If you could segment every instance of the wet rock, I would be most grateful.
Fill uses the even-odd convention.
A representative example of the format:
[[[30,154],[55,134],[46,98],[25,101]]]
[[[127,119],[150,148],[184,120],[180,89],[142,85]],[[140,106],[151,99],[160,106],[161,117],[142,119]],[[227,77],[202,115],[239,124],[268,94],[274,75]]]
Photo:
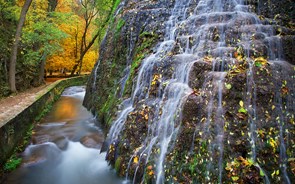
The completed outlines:
[[[81,144],[82,144],[87,147],[91,148],[95,148],[100,149],[101,145],[104,140],[104,138],[100,135],[96,134],[93,134],[85,136],[80,139]]]
[[[181,83],[186,79],[191,90],[181,98],[181,104],[173,115],[176,119],[174,127],[179,129],[167,149],[163,169],[167,183],[215,183],[219,181],[226,183],[261,183],[268,178],[275,183],[281,181],[286,174],[281,174],[277,177],[271,177],[271,173],[280,168],[280,157],[293,158],[294,130],[294,67],[288,63],[294,63],[294,31],[288,22],[292,16],[290,12],[278,13],[285,5],[274,7],[279,2],[249,0],[239,7],[241,11],[234,10],[229,1],[222,6],[226,12],[208,14],[202,12],[202,5],[196,6],[201,1],[193,1],[183,14],[190,17],[184,21],[178,16],[180,22],[173,31],[174,40],[163,43],[166,26],[171,25],[167,21],[175,1],[128,1],[116,19],[115,24],[120,17],[125,23],[121,30],[117,31],[119,38],[110,29],[101,48],[100,59],[103,63],[97,71],[98,77],[95,84],[95,90],[90,89],[94,79],[94,75],[88,84],[85,105],[95,109],[103,123],[109,127],[116,115],[117,98],[131,98],[133,110],[127,116],[123,129],[117,139],[108,146],[108,160],[122,177],[127,174],[137,182],[154,183],[156,176],[156,165],[159,161],[159,154],[161,150],[159,139],[149,148],[152,138],[159,138],[163,133],[164,129],[154,129],[165,110],[164,105],[176,95],[165,91],[175,76],[180,74],[175,71],[187,63],[191,64],[187,72],[188,78],[177,81]],[[132,84],[136,84],[140,70],[147,57],[158,54],[155,60],[144,74],[145,79],[136,94],[132,94]],[[125,87],[120,83],[125,66],[130,64],[133,74],[127,86],[127,92],[120,96],[120,90]],[[293,161],[287,161],[287,175],[293,180]],[[147,40],[156,38],[149,46],[145,46]],[[285,144],[287,152],[280,150],[280,144]],[[288,6],[292,5],[291,1],[284,0]],[[150,149],[148,155],[143,150]],[[118,66],[113,65],[114,60]]]

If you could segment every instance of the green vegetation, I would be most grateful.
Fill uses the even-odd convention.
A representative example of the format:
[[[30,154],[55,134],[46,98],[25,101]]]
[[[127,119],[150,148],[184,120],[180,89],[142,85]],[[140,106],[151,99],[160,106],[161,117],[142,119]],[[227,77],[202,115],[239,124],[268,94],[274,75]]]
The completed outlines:
[[[56,100],[53,101],[53,102],[47,105],[44,109],[35,119],[36,122],[40,121],[49,111],[50,113],[50,109],[51,111],[54,101],[56,101]],[[54,98],[57,99],[59,98],[57,97]]]
[[[111,118],[110,113],[111,115],[111,110],[110,108],[114,107],[117,101],[115,97],[116,92],[115,94],[115,92],[111,92],[108,97],[106,101],[103,106],[104,107],[100,110],[100,114],[104,114],[105,119],[105,123],[106,122],[108,126],[110,126]]]
[[[153,33],[146,32],[142,32],[139,36],[139,40],[136,48],[133,60],[130,71],[130,74],[125,87],[124,94],[131,94],[132,86],[132,81],[134,78],[138,68],[140,67],[141,63],[146,56],[150,53],[152,47],[157,43],[158,39],[158,35],[157,35]]]
[[[110,22],[111,24],[114,23],[115,19],[114,15],[116,10],[118,7],[121,1],[122,0],[114,0],[114,3],[112,9],[112,13],[111,11],[112,19],[111,17]]]
[[[14,170],[21,164],[22,160],[22,159],[19,153],[21,153],[24,149],[29,143],[32,133],[33,127],[34,127],[32,123],[29,128],[25,134],[25,135],[21,143],[14,149],[13,153],[9,159],[7,161],[4,166],[4,171],[9,172],[13,171]]]
[[[121,166],[123,158],[122,157],[118,157],[115,162],[115,169],[118,174],[120,171]]]
[[[7,172],[13,171],[14,170],[21,164],[22,158],[16,156],[16,154],[13,154],[5,164],[4,166],[4,170]]]
[[[116,26],[116,31],[115,32],[117,38],[117,36],[119,33],[119,32],[123,26],[124,26],[125,22],[123,19],[119,19]]]

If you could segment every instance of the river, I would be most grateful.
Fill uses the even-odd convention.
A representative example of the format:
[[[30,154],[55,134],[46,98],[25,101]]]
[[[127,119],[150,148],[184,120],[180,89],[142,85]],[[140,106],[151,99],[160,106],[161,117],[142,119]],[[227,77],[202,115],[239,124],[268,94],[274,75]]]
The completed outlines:
[[[104,134],[97,124],[95,117],[81,105],[85,94],[85,88],[82,86],[74,86],[66,89],[59,100],[55,103],[50,113],[45,116],[40,123],[35,126],[33,130],[31,143],[22,154],[23,161],[20,167],[9,175],[5,183],[10,184],[116,184],[123,182],[117,178],[114,171],[105,160],[105,153],[100,153],[100,149],[104,140]]]

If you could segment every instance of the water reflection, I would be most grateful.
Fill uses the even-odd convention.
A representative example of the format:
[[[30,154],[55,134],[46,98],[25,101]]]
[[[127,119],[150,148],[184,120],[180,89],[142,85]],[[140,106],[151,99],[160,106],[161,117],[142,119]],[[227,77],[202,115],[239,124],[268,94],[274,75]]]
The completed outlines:
[[[72,119],[76,117],[77,117],[78,113],[78,107],[73,105],[73,101],[77,101],[79,100],[69,97],[65,97],[62,101],[62,103],[59,103],[55,108],[54,112],[54,116],[55,118],[60,120],[65,119]]]
[[[51,111],[39,124],[34,127],[32,138],[32,144],[27,147],[23,154],[23,162],[20,168],[9,175],[5,183],[10,184],[112,184],[123,183],[115,175],[105,160],[105,153],[100,154],[100,148],[104,140],[103,133],[96,125],[95,118],[82,105],[82,101],[85,94],[85,87],[72,87],[65,90],[60,100],[56,102]]]

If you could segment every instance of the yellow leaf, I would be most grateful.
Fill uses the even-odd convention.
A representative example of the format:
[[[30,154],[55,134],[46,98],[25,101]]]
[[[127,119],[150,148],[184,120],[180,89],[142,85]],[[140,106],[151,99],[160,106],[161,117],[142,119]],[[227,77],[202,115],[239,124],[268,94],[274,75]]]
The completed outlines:
[[[145,114],[144,116],[145,120],[148,120],[148,114]]]
[[[239,61],[242,61],[243,59],[244,58],[240,55],[239,55],[235,58]]]
[[[233,176],[231,177],[233,181],[235,181],[239,180],[239,177],[237,176]]]
[[[256,58],[254,59],[255,63],[260,63],[262,65],[266,65],[268,62],[265,58],[261,57]]]
[[[276,171],[274,171],[271,175],[272,179],[275,175]]]
[[[148,172],[148,175],[151,176],[154,174],[153,170],[152,170]]]
[[[138,162],[138,156],[135,156],[133,160],[133,161],[136,165]]]
[[[240,101],[239,104],[242,108],[244,104],[243,101]]]

